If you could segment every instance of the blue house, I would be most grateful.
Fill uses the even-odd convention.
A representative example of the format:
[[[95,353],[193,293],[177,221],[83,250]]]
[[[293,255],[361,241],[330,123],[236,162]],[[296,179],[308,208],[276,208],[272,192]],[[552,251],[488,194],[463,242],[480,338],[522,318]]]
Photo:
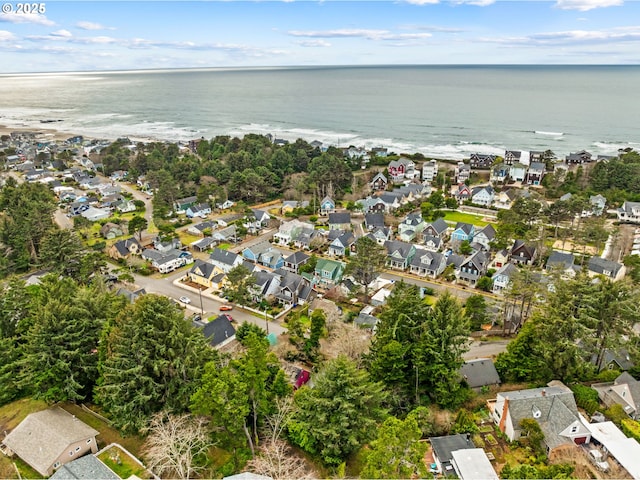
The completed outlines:
[[[321,201],[320,208],[320,215],[327,215],[331,213],[335,212],[336,205],[334,201],[329,197],[327,196]]]
[[[258,263],[262,254],[272,249],[271,243],[264,241],[248,247],[242,251],[242,257],[249,261],[254,263]]]
[[[458,222],[451,236],[451,240],[461,242],[466,240],[468,241],[472,241],[474,236],[475,230],[474,225],[462,222]]]

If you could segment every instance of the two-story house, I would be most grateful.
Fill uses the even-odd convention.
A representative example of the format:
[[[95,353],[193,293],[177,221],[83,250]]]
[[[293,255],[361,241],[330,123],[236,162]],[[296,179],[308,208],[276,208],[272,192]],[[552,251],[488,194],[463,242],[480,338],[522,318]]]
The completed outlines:
[[[526,183],[530,185],[541,185],[542,180],[545,174],[545,164],[541,162],[532,162],[529,166],[527,174]]]
[[[443,240],[446,238],[448,230],[448,224],[442,218],[438,218],[431,222],[426,224],[423,233],[424,237],[429,236],[437,237]]]
[[[194,218],[198,217],[200,218],[204,218],[212,212],[211,207],[208,203],[198,203],[200,204],[195,204],[188,207],[186,211],[186,216],[189,218]]]
[[[524,182],[527,175],[527,167],[521,163],[517,162],[510,166],[509,171],[509,175],[512,180],[516,182]]]
[[[520,161],[522,155],[521,151],[510,150],[506,150],[505,153],[504,158],[504,162],[508,165],[512,165]]]
[[[491,154],[483,154],[475,153],[470,155],[470,164],[471,168],[478,169],[487,169],[491,167],[496,160],[496,156]]]
[[[426,224],[422,217],[421,213],[417,212],[413,212],[408,214],[402,222],[398,226],[398,232],[400,240],[406,242],[410,242],[421,236]]]
[[[625,201],[622,206],[622,207],[617,210],[617,214],[618,218],[621,222],[636,223],[640,223],[640,202],[635,202]]]
[[[369,184],[372,190],[377,191],[382,190],[386,190],[388,183],[388,181],[386,177],[383,173],[379,172],[373,178],[370,182]]]
[[[344,256],[347,251],[350,251],[352,246],[355,242],[355,237],[351,231],[346,231],[336,238],[329,244],[328,253],[331,256]]]
[[[472,195],[472,191],[470,187],[463,183],[461,183],[452,188],[453,195],[458,202],[461,203],[465,201],[470,199]]]
[[[486,251],[490,250],[490,243],[494,241],[496,234],[496,232],[492,224],[487,224],[487,225],[475,233],[473,238],[473,242],[480,245]]]
[[[423,163],[422,170],[422,180],[425,182],[432,183],[437,176],[438,172],[438,164],[436,160],[431,160]]]
[[[458,281],[465,282],[472,286],[475,286],[479,278],[486,274],[490,260],[487,254],[482,251],[478,251],[463,261],[460,267],[456,272],[456,277]]]
[[[284,259],[283,269],[295,273],[299,273],[299,268],[308,262],[311,257],[302,251],[298,251],[293,253]]]
[[[351,214],[348,212],[341,212],[339,213],[330,213],[328,216],[328,224],[330,230],[347,230],[351,229]]]
[[[455,168],[454,175],[455,183],[461,184],[465,182],[470,179],[471,171],[471,166],[462,162],[458,162]]]
[[[313,274],[303,274],[303,278],[306,278],[310,283],[313,288],[330,288],[340,283],[345,267],[344,263],[337,261],[323,258],[319,258],[318,260]]]
[[[602,275],[612,280],[616,281],[622,279],[625,274],[625,266],[616,262],[608,260],[604,258],[594,256],[589,259],[587,272],[589,276],[593,277],[598,275]]]
[[[446,267],[446,257],[441,253],[420,249],[416,249],[415,253],[410,262],[410,272],[420,276],[427,276],[432,278],[436,278],[443,272]]]
[[[303,222],[297,219],[294,219],[288,222],[283,222],[273,237],[275,243],[281,245],[289,245],[295,241],[304,229],[313,229],[313,225],[309,223]]]
[[[384,245],[384,243],[392,238],[392,232],[391,228],[387,227],[376,227],[364,236],[367,236],[373,240],[380,245]]]
[[[399,241],[387,241],[384,245],[387,251],[387,263],[390,268],[397,270],[406,270],[415,254],[416,249],[415,245]]]
[[[108,253],[109,256],[114,259],[126,259],[133,255],[140,255],[142,252],[142,247],[138,241],[138,240],[132,237],[126,239],[120,240],[116,242],[109,248]]]
[[[210,289],[213,285],[213,278],[220,273],[213,264],[200,260],[196,260],[188,273],[188,276],[191,282],[196,283]]]
[[[256,209],[251,209],[251,213],[246,216],[243,224],[249,233],[254,234],[258,234],[263,228],[267,227],[270,219],[270,215],[266,212],[262,210]]]
[[[463,222],[458,222],[455,227],[451,235],[452,242],[473,241],[474,236],[475,232],[475,225]]]
[[[335,212],[336,206],[335,202],[329,196],[325,196],[322,200],[320,204],[319,214],[324,216],[329,214]]]
[[[565,162],[568,164],[580,164],[587,163],[592,161],[592,154],[584,150],[575,153],[571,153],[565,157]]]
[[[490,177],[490,181],[495,184],[502,184],[508,181],[509,177],[509,170],[510,172],[509,166],[505,163],[501,163],[494,165],[491,169]]]
[[[215,248],[209,257],[209,262],[213,265],[218,269],[217,273],[227,273],[235,267],[243,263],[243,258],[239,255],[235,253],[225,250],[219,248]]]
[[[366,213],[364,222],[366,230],[371,231],[376,228],[385,227],[384,219],[384,215],[381,213]]]
[[[397,182],[404,180],[406,178],[414,178],[415,172],[415,163],[411,160],[407,158],[402,157],[397,160],[391,161],[388,166],[388,172],[390,177],[392,181]]]
[[[517,273],[518,269],[515,265],[510,263],[506,263],[496,271],[492,277],[492,292],[497,293],[501,292],[509,286],[513,278]]]
[[[510,262],[517,265],[531,265],[535,260],[537,256],[537,250],[535,246],[527,244],[524,240],[516,239],[510,250],[509,255]]]
[[[474,187],[471,192],[471,202],[477,205],[481,205],[487,207],[491,206],[494,200],[495,193],[494,189],[490,186],[481,186],[477,187]]]
[[[290,272],[275,271],[282,276],[281,277],[279,285],[279,291],[274,295],[278,302],[284,305],[295,305],[307,303],[313,298],[313,291],[310,284],[301,276]]]

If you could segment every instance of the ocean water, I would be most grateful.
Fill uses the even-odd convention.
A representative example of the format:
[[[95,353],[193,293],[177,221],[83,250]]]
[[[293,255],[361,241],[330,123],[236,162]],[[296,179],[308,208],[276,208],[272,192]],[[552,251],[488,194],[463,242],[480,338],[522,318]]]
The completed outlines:
[[[268,133],[290,140],[301,138],[342,146],[387,147],[396,152],[419,152],[432,157],[461,159],[474,152],[500,154],[506,150],[553,150],[558,156],[584,149],[596,154],[612,154],[625,147],[639,148],[640,142],[640,97],[636,91],[640,82],[640,66],[375,66],[369,67],[323,67],[105,72],[77,74],[0,75],[0,124],[12,127],[49,128],[101,138],[125,136],[136,139],[183,140],[226,134]],[[44,126],[40,120],[61,120]]]

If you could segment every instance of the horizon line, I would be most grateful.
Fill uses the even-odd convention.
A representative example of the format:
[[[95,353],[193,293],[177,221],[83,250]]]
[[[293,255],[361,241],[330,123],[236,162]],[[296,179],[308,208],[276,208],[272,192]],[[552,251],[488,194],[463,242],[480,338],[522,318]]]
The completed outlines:
[[[563,64],[555,63],[551,64],[541,63],[506,63],[502,64],[484,63],[450,63],[430,64],[409,63],[405,64],[362,64],[292,65],[250,66],[173,67],[165,68],[130,69],[96,70],[58,71],[12,72],[0,73],[0,77],[21,76],[73,75],[104,74],[153,73],[163,73],[185,71],[212,71],[291,70],[321,69],[360,68],[401,68],[424,67],[457,67],[470,68],[485,67],[489,68],[506,67],[557,67],[561,68],[574,67],[639,67],[638,63],[619,64],[599,63],[573,63]]]

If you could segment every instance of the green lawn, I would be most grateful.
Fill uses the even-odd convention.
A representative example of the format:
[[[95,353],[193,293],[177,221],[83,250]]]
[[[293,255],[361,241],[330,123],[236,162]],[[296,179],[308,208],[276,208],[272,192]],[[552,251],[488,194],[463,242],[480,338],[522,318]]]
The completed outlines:
[[[484,216],[466,213],[455,211],[447,211],[444,220],[450,223],[454,224],[458,222],[463,222],[472,224],[476,226],[483,227],[492,222],[486,221]]]
[[[101,460],[122,479],[127,479],[133,475],[145,479],[152,478],[149,472],[143,468],[128,455],[119,448],[117,447],[113,447],[99,455],[99,459]]]
[[[183,245],[189,245],[194,242],[199,240],[203,237],[190,234],[185,230],[185,231],[182,231],[178,232],[178,236]]]
[[[218,248],[221,250],[228,250],[232,245],[229,243],[222,243],[218,245]]]

